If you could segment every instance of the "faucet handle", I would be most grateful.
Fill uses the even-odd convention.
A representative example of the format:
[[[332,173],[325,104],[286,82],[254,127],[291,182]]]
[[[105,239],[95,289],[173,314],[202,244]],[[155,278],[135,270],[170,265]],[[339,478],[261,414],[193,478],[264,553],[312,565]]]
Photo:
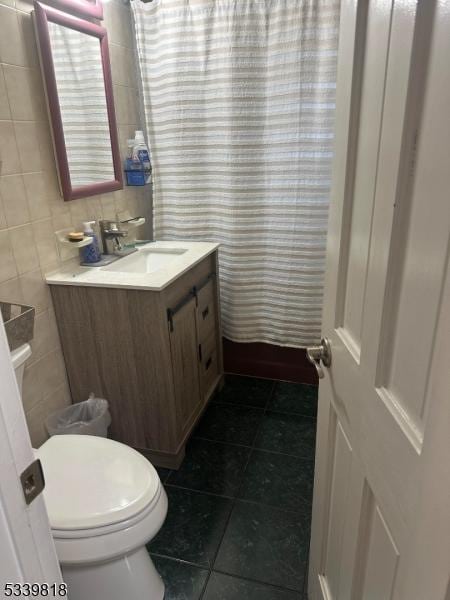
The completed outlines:
[[[103,220],[99,222],[101,231],[103,235],[105,234],[109,236],[118,236],[125,237],[128,233],[128,231],[119,228],[119,224],[115,221]]]

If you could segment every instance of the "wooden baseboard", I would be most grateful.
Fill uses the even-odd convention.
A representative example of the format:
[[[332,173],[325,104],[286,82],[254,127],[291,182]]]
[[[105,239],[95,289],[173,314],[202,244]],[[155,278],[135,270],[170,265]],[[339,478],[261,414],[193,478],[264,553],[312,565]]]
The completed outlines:
[[[237,343],[224,338],[223,342],[224,360],[224,371],[228,373],[258,377],[309,384],[318,384],[318,379],[314,368],[307,359],[305,349],[291,348],[262,343]]]

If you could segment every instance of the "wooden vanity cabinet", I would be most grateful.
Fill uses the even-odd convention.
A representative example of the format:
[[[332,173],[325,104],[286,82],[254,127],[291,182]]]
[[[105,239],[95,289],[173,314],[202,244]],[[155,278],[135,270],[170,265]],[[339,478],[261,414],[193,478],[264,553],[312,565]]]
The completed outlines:
[[[222,383],[223,371],[217,256],[216,252],[208,256],[161,291],[57,285],[50,285],[71,389],[73,403],[85,400],[91,392],[109,400],[112,419],[110,437],[139,449],[156,465],[171,468],[178,468],[184,456],[184,447],[189,436],[215,389]]]

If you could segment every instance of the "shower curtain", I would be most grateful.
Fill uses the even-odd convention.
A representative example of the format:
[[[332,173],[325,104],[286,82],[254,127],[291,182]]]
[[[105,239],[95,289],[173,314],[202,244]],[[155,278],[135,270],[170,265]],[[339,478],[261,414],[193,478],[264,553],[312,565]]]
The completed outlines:
[[[318,340],[320,333],[335,101],[339,0],[155,0],[148,4],[132,1],[147,130],[152,156],[154,179],[154,230],[156,239],[220,241],[220,276],[223,330],[225,337],[238,342],[264,342],[301,348]]]

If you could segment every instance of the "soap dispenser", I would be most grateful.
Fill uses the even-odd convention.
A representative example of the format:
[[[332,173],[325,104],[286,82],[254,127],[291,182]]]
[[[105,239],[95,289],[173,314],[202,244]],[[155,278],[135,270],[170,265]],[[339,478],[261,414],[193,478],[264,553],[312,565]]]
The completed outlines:
[[[82,261],[81,260],[82,264],[90,264],[99,262],[102,258],[99,246],[98,239],[93,229],[93,225],[95,225],[96,221],[90,221],[88,222],[84,222],[83,225],[84,236],[92,239],[91,243],[85,246],[80,249]]]

